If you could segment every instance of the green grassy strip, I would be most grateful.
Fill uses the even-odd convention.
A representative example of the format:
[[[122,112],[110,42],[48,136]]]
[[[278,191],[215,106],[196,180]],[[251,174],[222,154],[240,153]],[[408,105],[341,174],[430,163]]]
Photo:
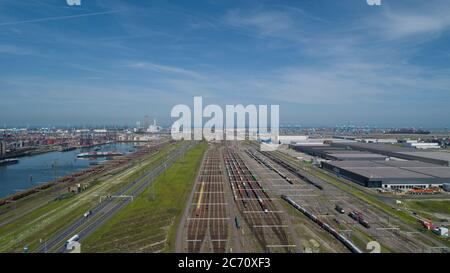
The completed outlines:
[[[445,214],[450,215],[450,200],[409,200],[411,201],[406,201],[407,204],[410,209],[423,211],[428,213],[432,213]]]
[[[132,203],[127,206],[91,235],[82,242],[83,246],[83,252],[135,252],[140,250],[153,243],[151,236],[161,230],[165,230],[167,237],[167,241],[164,251],[169,252],[174,251],[177,226],[178,226],[186,203],[193,184],[204,153],[208,145],[202,142],[187,152],[185,156],[176,162],[153,182],[152,185],[136,198]],[[162,215],[171,217],[173,223],[166,227],[158,226],[151,226],[140,233],[138,238],[132,237],[121,240],[125,230],[137,230],[146,221],[138,215]],[[124,247],[125,244],[131,247]],[[142,239],[143,243],[139,244]]]
[[[84,196],[90,195],[97,190],[99,185],[91,187],[89,190],[73,197],[59,201],[49,201],[49,203],[0,228],[0,252],[20,252],[26,244],[31,250],[38,246],[40,239],[46,239],[59,230],[68,226],[81,215],[88,210],[94,207],[97,203],[98,199],[83,199]],[[152,155],[143,160],[142,166],[137,170],[123,177],[120,182],[114,185],[108,185],[105,194],[112,194],[119,188],[131,182],[160,161],[171,151],[180,145],[179,143],[167,147],[155,155]],[[111,177],[108,181],[115,178]],[[129,168],[124,171],[125,174]]]

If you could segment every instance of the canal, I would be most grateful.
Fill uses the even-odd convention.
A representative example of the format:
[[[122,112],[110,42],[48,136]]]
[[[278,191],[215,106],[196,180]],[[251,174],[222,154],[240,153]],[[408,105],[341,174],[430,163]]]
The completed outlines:
[[[60,177],[76,172],[107,160],[106,158],[95,158],[83,159],[77,158],[77,154],[96,150],[105,152],[108,151],[117,151],[126,154],[135,151],[135,143],[114,143],[90,148],[84,148],[66,152],[54,152],[19,158],[19,163],[12,165],[0,166],[0,198],[22,191],[43,183],[48,182]]]

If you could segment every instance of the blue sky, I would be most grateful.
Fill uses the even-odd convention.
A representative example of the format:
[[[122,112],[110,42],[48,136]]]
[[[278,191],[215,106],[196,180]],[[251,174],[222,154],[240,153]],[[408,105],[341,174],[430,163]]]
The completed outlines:
[[[193,96],[203,96],[205,103],[228,104],[280,104],[281,123],[308,125],[365,124],[384,126],[448,127],[450,114],[450,0],[382,0],[381,7],[368,6],[365,0],[246,1],[220,0],[199,1],[81,0],[82,6],[68,6],[64,0],[0,0],[0,125],[53,124],[131,124],[147,115],[168,123],[171,107],[180,103],[192,105]]]

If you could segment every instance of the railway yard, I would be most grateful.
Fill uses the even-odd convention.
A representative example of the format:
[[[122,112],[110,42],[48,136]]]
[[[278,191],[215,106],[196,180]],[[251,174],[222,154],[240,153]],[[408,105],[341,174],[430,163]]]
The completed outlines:
[[[176,249],[182,252],[272,252],[352,252],[359,253],[377,251],[386,253],[395,252],[410,253],[433,252],[447,252],[448,242],[435,237],[389,212],[367,202],[363,199],[332,184],[297,164],[297,160],[284,151],[260,152],[257,144],[248,142],[235,142],[227,145],[215,144],[204,159],[188,210],[189,216],[185,218],[184,233],[178,243],[182,246]]]
[[[44,191],[40,191],[16,202],[8,201],[3,207],[0,216],[0,247],[3,252],[20,252],[23,244],[33,252],[69,252],[68,246],[76,242],[83,244],[83,252],[159,252],[204,253],[332,253],[396,252],[409,253],[432,252],[448,252],[448,239],[439,238],[423,228],[413,216],[404,217],[404,211],[394,209],[382,200],[376,200],[368,193],[350,188],[344,180],[298,160],[290,149],[281,149],[272,152],[260,151],[258,143],[246,141],[220,142],[195,142],[181,141],[168,146],[168,142],[155,143],[129,156],[120,158],[100,167],[107,171],[100,173],[93,171],[67,178]],[[57,199],[74,181],[80,184],[90,182],[90,186],[86,190],[62,200]],[[419,207],[420,203],[411,202],[411,206]]]
[[[328,225],[352,242],[362,251],[366,251],[367,242],[376,241],[381,245],[381,251],[388,252],[424,252],[441,246],[440,242],[429,238],[425,238],[413,229],[353,196],[336,188],[317,178],[308,174],[300,169],[295,169],[282,160],[283,156],[279,153],[259,153],[255,150],[247,153],[263,163],[258,166],[254,165],[254,169],[260,169],[262,175],[266,175],[268,181],[272,181],[270,186],[273,192],[288,197],[296,203],[307,209],[314,217],[313,221],[323,228],[324,224]],[[292,183],[280,186],[279,182],[287,179]],[[275,169],[279,172],[270,171],[270,168]],[[283,167],[276,162],[282,162]]]
[[[225,198],[225,183],[218,149],[212,149],[206,154],[201,168],[198,175],[197,181],[194,187],[194,193],[192,206],[190,206],[189,218],[186,219],[186,239],[187,251],[191,253],[195,253],[208,251],[216,253],[223,253],[227,251],[228,231],[228,223],[227,204]]]

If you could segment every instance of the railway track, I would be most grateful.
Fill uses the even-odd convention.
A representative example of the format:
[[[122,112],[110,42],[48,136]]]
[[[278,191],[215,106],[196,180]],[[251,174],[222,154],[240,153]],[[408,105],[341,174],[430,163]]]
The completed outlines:
[[[231,185],[234,200],[237,205],[240,212],[258,242],[266,252],[280,251],[285,252],[291,252],[293,248],[289,243],[288,236],[286,232],[287,227],[271,198],[258,179],[250,170],[239,155],[234,151],[229,149],[225,152],[224,159],[227,170],[228,177]]]
[[[360,233],[368,235],[390,249],[397,252],[420,252],[429,247],[413,236],[408,236],[402,229],[407,228],[403,226],[396,226],[392,223],[399,223],[374,207],[364,203],[361,200],[330,185],[320,179],[309,174],[305,171],[292,165],[289,160],[287,160],[277,152],[272,153],[264,152],[259,152],[254,149],[250,149],[248,153],[258,158],[257,163],[262,164],[258,161],[265,161],[277,168],[296,177],[294,185],[304,184],[305,186],[309,184],[309,193],[305,194],[304,191],[300,194],[289,193],[289,189],[283,192],[278,191],[279,194],[285,195],[300,203],[307,204],[309,210],[313,213],[325,223],[329,225],[346,225],[345,229],[361,240],[367,240]],[[352,219],[346,214],[337,214],[334,208],[336,204],[342,205],[346,208],[347,212],[356,211],[363,213],[365,219],[370,223],[370,227],[364,227]],[[316,184],[321,186],[321,189],[310,183],[311,181]],[[286,183],[287,189],[295,187]],[[302,179],[306,177],[309,181]]]
[[[129,199],[122,199],[106,198],[103,202],[99,203],[96,207],[92,209],[89,217],[87,218],[83,216],[79,217],[75,222],[39,246],[37,248],[34,252],[45,252],[49,251],[64,252],[65,248],[64,244],[67,239],[73,235],[78,234],[80,238],[80,241],[88,236],[104,223],[117,213],[121,209],[132,201]],[[167,159],[159,165],[130,183],[114,194],[114,196],[120,196],[131,191],[128,195],[135,197],[144,191],[152,181],[162,173],[165,169],[169,167],[189,149],[194,144],[189,144],[185,143],[176,151],[169,155]]]
[[[213,148],[208,151],[203,162],[196,184],[194,188],[195,192],[191,210],[187,222],[187,252],[192,253],[208,252],[219,253],[225,253],[228,239],[228,220],[226,208],[227,207],[224,188],[225,184],[219,154],[219,150]]]

